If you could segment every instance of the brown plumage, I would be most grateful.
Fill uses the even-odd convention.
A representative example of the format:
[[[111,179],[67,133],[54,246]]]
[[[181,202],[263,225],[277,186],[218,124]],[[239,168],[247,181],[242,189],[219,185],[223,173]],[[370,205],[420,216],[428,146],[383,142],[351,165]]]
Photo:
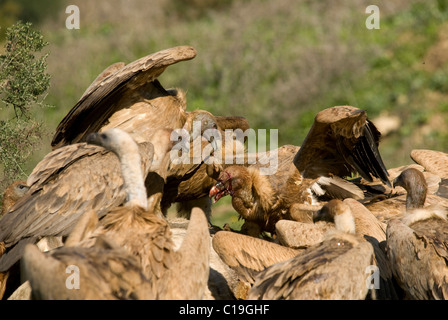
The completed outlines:
[[[428,150],[420,149],[416,149],[411,151],[410,156],[415,162],[423,166],[426,172],[429,172],[439,177],[441,181],[439,182],[437,190],[433,193],[444,198],[448,198],[448,154],[440,151]]]
[[[257,275],[255,282],[248,294],[249,299],[275,300],[280,299],[310,299],[314,300],[321,299],[350,299],[366,299],[369,290],[367,283],[367,268],[374,263],[374,251],[372,245],[353,233],[355,230],[354,219],[347,207],[340,200],[333,200],[324,206],[335,206],[327,209],[336,213],[335,219],[336,230],[326,235],[324,241],[308,248],[292,259],[272,265]]]
[[[293,248],[305,248],[314,245],[323,241],[325,233],[330,230],[334,229],[334,225],[323,221],[317,221],[313,223],[282,219],[277,222],[275,226],[276,228],[276,241],[281,245]]]
[[[182,46],[160,51],[141,58],[117,70],[108,76],[95,80],[77,103],[58,125],[51,144],[55,149],[66,145],[85,141],[89,133],[98,132],[107,124],[111,127],[125,126],[131,119],[135,129],[134,139],[140,143],[138,136],[149,135],[153,132],[154,126],[147,128],[149,124],[156,124],[161,128],[169,128],[173,129],[182,127],[186,117],[181,102],[162,87],[157,79],[167,67],[178,62],[192,59],[197,55],[193,47]],[[162,109],[165,116],[161,118],[161,113],[156,110]]]
[[[423,207],[426,190],[425,179],[419,170],[409,169],[404,171],[393,183],[403,186],[407,190],[406,214],[391,219],[388,223],[386,232],[387,238],[386,246],[387,254],[392,266],[394,274],[399,284],[411,299],[439,299],[444,300],[448,299],[448,224],[446,208],[435,206]]]
[[[295,248],[306,247],[313,245],[322,241],[326,232],[335,228],[334,221],[334,213],[322,213],[322,210],[317,210],[314,215],[314,224],[306,223],[295,221],[281,220],[276,223],[276,232],[278,241],[283,245]],[[349,206],[354,219],[356,234],[365,237],[374,239],[378,243],[385,241],[386,237],[385,235],[386,225],[378,220],[366,207],[359,202],[351,198],[343,199],[343,203]],[[329,210],[324,205],[323,210]],[[320,213],[321,218],[316,219]]]
[[[116,208],[107,213],[90,237],[81,242],[81,245],[93,246],[92,241],[103,234],[113,239],[118,245],[122,246],[129,252],[139,258],[144,275],[152,282],[154,298],[159,299],[202,299],[207,283],[208,277],[209,242],[208,224],[203,211],[197,208],[193,209],[186,237],[179,250],[174,251],[170,228],[166,220],[157,216],[152,210],[148,210],[142,205],[132,207],[132,211],[127,207],[130,201],[128,196],[128,200],[125,206]],[[105,133],[117,129],[112,129],[97,135],[90,135],[90,142],[108,147],[110,139],[105,141]],[[146,193],[142,198],[143,203],[146,199]],[[145,193],[145,188],[141,188],[141,193]],[[123,150],[119,150],[120,155],[125,152]],[[190,277],[194,273],[197,277]]]
[[[333,199],[320,210],[316,212],[313,218],[315,224],[325,222],[326,224],[318,226],[323,229],[322,238],[325,236],[324,232],[328,232],[329,225],[336,229],[337,222],[334,219],[339,219],[343,221],[341,213],[345,212],[350,213],[354,220],[354,233],[358,235],[371,244],[374,250],[374,254],[373,265],[378,267],[379,273],[379,287],[371,291],[371,297],[375,299],[399,299],[401,292],[396,286],[393,277],[390,264],[386,256],[384,249],[386,238],[386,224],[381,222],[363,205],[359,202],[353,199],[348,198],[342,201],[338,199]]]
[[[211,188],[216,182],[214,178],[207,173],[207,163],[209,158],[204,154],[205,158],[195,149],[200,145],[200,151],[210,150],[210,156],[214,159],[218,158],[218,150],[222,158],[220,161],[223,167],[229,166],[224,162],[224,157],[233,157],[233,164],[236,160],[238,148],[244,149],[243,141],[236,140],[232,135],[233,143],[227,144],[228,138],[224,132],[225,129],[240,130],[247,130],[249,127],[248,121],[241,117],[213,117],[217,130],[213,133],[217,135],[216,141],[214,136],[209,138],[210,142],[203,138],[198,144],[195,140],[191,144],[190,152],[186,158],[186,163],[175,163],[171,162],[167,174],[167,180],[164,190],[164,195],[162,201],[162,210],[165,212],[173,203],[178,202],[177,209],[182,216],[188,217],[189,213],[188,209],[192,202],[198,204],[209,216],[211,212],[211,202],[208,196]],[[209,147],[213,145],[213,150]],[[202,157],[197,158],[198,154]]]
[[[150,283],[142,272],[138,259],[121,248],[103,239],[93,248],[63,247],[53,251],[49,254],[43,254],[35,245],[27,244],[22,260],[24,277],[31,282],[33,299],[46,300],[96,300],[137,299],[146,300],[155,298]],[[72,280],[69,276],[80,277]]]
[[[372,181],[374,177],[379,178],[385,184],[390,186],[387,170],[382,160],[378,149],[379,141],[381,135],[372,122],[367,119],[366,111],[350,106],[336,106],[322,111],[317,114],[314,122],[294,160],[294,164],[304,178],[316,178],[322,176],[336,175],[342,177],[348,176],[357,173],[368,181]]]
[[[435,174],[439,176],[443,179],[448,179],[448,154],[440,151],[420,149],[415,149],[411,151],[410,156],[417,164],[419,164],[425,168],[425,170]]]
[[[97,77],[85,91],[82,96],[81,99],[87,94],[91,92],[95,88],[99,85],[98,84],[106,78],[110,76],[121,69],[126,65],[124,62],[118,62],[111,65],[101,72]]]
[[[402,214],[406,205],[407,197],[406,189],[394,183],[394,188],[388,188],[382,193],[380,192],[376,197],[368,199],[364,204],[377,218],[379,220],[386,223],[392,218]],[[412,164],[388,170],[391,180],[395,180],[401,173],[408,169],[412,169],[421,172],[426,182],[427,190],[424,206],[430,206],[438,204],[448,208],[448,203],[447,199],[438,195],[438,190],[440,190],[441,180],[438,176],[432,173],[424,171],[422,166],[416,164]]]
[[[291,213],[288,209],[295,203],[303,203],[312,204],[313,199],[310,189],[315,180],[309,180],[301,179],[300,175],[292,163],[293,158],[297,147],[289,146],[284,146],[276,150],[269,153],[277,153],[278,157],[278,168],[274,175],[265,175],[261,174],[259,166],[255,164],[247,166],[237,165],[231,165],[221,171],[217,179],[217,183],[210,191],[209,195],[214,198],[215,202],[224,196],[231,195],[233,208],[244,218],[246,222],[253,222],[254,226],[258,225],[258,230],[256,229],[250,234],[257,237],[261,231],[275,232],[275,223],[281,219],[291,219]]]
[[[2,217],[9,209],[11,207],[22,197],[24,196],[29,189],[25,181],[19,180],[21,181],[16,181],[12,183],[5,189],[2,200],[2,209],[1,207],[0,217]]]
[[[411,168],[421,171],[425,178],[428,190],[428,194],[436,194],[439,189],[442,180],[440,176],[425,170],[423,166],[416,164],[411,164],[393,168],[388,170],[390,177],[391,181],[395,180],[404,170]],[[403,191],[395,186],[395,187],[390,191]]]
[[[385,235],[386,225],[377,220],[373,214],[363,205],[359,202],[351,198],[347,198],[342,201],[335,199],[329,201],[337,205],[324,206],[321,210],[317,212],[313,218],[314,222],[319,221],[325,221],[333,223],[336,225],[334,218],[340,216],[335,212],[341,212],[344,210],[349,210],[354,219],[355,233],[361,236],[366,237],[375,238],[379,243],[386,239]],[[337,207],[338,205],[347,206],[342,208]]]
[[[232,130],[239,129],[243,132],[251,128],[248,122],[244,117],[238,116],[215,116],[217,123],[218,123],[221,130],[232,129]]]
[[[38,164],[28,178],[27,183],[31,188],[9,211],[0,221],[0,240],[8,251],[0,257],[0,271],[6,271],[20,258],[25,243],[36,243],[39,239],[49,236],[67,236],[78,220],[83,212],[94,209],[100,218],[111,208],[118,206],[127,198],[118,158],[112,152],[101,147],[84,143],[78,143],[59,148],[49,153]],[[169,135],[165,130],[158,130],[153,137],[158,155],[154,156],[154,147],[152,143],[139,143],[142,171],[145,177],[150,170],[157,170],[160,163],[156,160],[153,167],[153,158],[163,158],[171,146]]]
[[[102,131],[112,128],[119,128],[131,134],[137,142],[151,141],[152,135],[159,129],[185,129],[191,134],[191,142],[197,139],[202,140],[200,136],[205,130],[215,128],[219,130],[240,128],[244,130],[249,127],[247,120],[242,117],[215,117],[210,113],[203,110],[187,111],[185,93],[181,89],[166,90],[157,79],[167,67],[178,62],[193,59],[196,55],[196,50],[189,46],[180,46],[157,52],[141,58],[127,65],[120,64],[114,64],[101,73],[89,87],[77,103],[67,114],[57,127],[51,144],[54,149],[70,144],[83,142],[89,133]],[[205,173],[203,162],[198,163],[178,164],[171,163],[165,175],[167,179],[165,188],[161,191],[157,189],[157,193],[163,194],[161,209],[164,213],[172,203],[192,200],[206,196],[213,183]],[[201,121],[201,131],[192,132],[194,121]],[[204,142],[201,149],[209,144]]]
[[[278,262],[287,260],[299,254],[302,250],[289,248],[272,242],[238,233],[229,231],[218,231],[213,237],[213,248],[223,261],[233,269],[236,270],[243,280],[251,284],[255,275],[269,266]]]
[[[125,249],[127,254],[137,258],[143,275],[149,282],[150,296],[156,299],[200,299],[204,293],[208,278],[209,238],[207,221],[201,209],[193,210],[187,235],[180,249],[174,252],[170,229],[166,220],[157,216],[152,210],[148,210],[146,192],[142,173],[138,171],[139,154],[136,146],[132,148],[132,141],[129,135],[118,129],[110,129],[98,134],[91,134],[88,138],[88,142],[98,144],[110,149],[117,154],[120,159],[127,196],[127,201],[123,206],[117,207],[108,212],[101,221],[97,224],[97,215],[91,211],[86,212],[67,240],[67,246],[75,248],[71,254],[75,258],[81,247],[88,248],[94,248],[97,242],[104,237],[110,239],[120,247]],[[29,275],[32,288],[34,282],[40,283],[40,277],[35,274]],[[48,271],[44,265],[38,265],[37,269],[44,273]],[[70,255],[70,249],[64,248],[65,255]],[[52,257],[58,259],[57,254],[52,252]],[[95,260],[95,254],[89,258]],[[188,276],[195,273],[195,277]],[[41,292],[40,295],[49,295]],[[33,265],[32,261],[27,264]]]
[[[393,186],[399,186],[403,187],[406,191],[406,209],[409,210],[416,208],[421,208],[424,206],[427,194],[428,189],[425,177],[424,177],[423,173],[418,170],[413,168],[410,168],[403,171],[393,182]]]
[[[343,178],[357,172],[366,180],[371,181],[376,177],[380,179],[384,184],[389,185],[388,175],[378,150],[378,145],[380,134],[372,123],[367,120],[365,111],[349,106],[341,106],[323,110],[317,114],[314,123],[301,147],[287,147],[289,151],[296,149],[293,153],[284,152],[284,147],[278,149],[278,167],[274,174],[260,175],[260,165],[251,165],[246,167],[240,166],[232,166],[225,169],[217,179],[218,183],[210,190],[210,196],[218,200],[223,196],[231,194],[233,207],[245,220],[258,224],[260,231],[275,232],[275,223],[281,219],[295,219],[300,215],[305,221],[308,213],[299,207],[304,204],[311,205],[319,204],[319,200],[335,198],[349,198],[362,199],[364,195],[361,189]]]

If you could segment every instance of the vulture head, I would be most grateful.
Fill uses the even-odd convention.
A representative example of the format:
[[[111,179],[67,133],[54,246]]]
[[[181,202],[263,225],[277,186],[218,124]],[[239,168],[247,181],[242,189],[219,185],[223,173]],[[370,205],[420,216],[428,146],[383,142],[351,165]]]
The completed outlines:
[[[428,187],[427,186],[426,180],[422,172],[414,168],[408,168],[401,173],[393,182],[393,187],[399,186],[403,187],[407,191],[406,204],[406,209],[423,208],[426,198],[427,192]]]
[[[251,188],[252,183],[249,175],[246,168],[241,166],[230,166],[220,173],[217,179],[217,183],[210,189],[209,194],[210,198],[214,197],[214,202],[216,202],[221,198],[225,196],[229,195],[233,196],[235,192],[239,191],[246,187]]]
[[[2,206],[0,216],[7,212],[10,207],[15,204],[18,200],[24,196],[29,189],[29,187],[26,183],[26,181],[15,181],[7,187],[3,195]]]
[[[116,128],[112,128],[100,133],[100,132],[91,133],[87,138],[87,143],[96,145],[101,146],[113,152],[120,158],[125,155],[134,154],[134,155],[139,153],[138,146],[128,133],[120,129]]]
[[[349,206],[341,200],[337,199],[332,199],[324,205],[321,209],[314,213],[313,218],[313,222],[321,221],[325,221],[334,223],[337,230],[353,234],[355,233],[355,221],[353,215]]]

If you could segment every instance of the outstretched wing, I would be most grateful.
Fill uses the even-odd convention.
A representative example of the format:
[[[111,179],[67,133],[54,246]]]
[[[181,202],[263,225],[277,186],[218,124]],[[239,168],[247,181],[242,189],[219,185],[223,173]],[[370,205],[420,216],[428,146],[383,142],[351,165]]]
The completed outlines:
[[[82,97],[58,125],[51,144],[54,149],[70,144],[85,141],[86,136],[90,133],[99,131],[108,121],[111,116],[118,111],[135,105],[142,101],[152,101],[153,110],[148,112],[159,113],[167,105],[173,107],[177,115],[181,114],[179,108],[183,109],[182,103],[161,86],[157,79],[168,66],[184,60],[189,60],[195,57],[196,53],[194,48],[187,46],[179,46],[152,54],[139,59],[121,68],[111,66],[104,71],[92,84],[86,91]],[[112,74],[107,74],[109,69]]]
[[[368,120],[365,111],[351,106],[336,106],[322,111],[318,113],[312,126],[300,149],[294,159],[294,164],[304,177],[315,178],[331,174],[341,176],[348,176],[357,172],[368,181],[372,181],[374,176],[390,187],[387,171],[378,149],[379,139],[381,135],[373,123]]]

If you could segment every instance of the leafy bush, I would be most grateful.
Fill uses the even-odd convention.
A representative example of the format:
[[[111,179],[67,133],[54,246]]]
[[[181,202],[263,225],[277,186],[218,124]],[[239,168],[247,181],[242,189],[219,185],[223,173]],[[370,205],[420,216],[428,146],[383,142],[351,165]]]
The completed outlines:
[[[37,102],[38,98],[48,89],[50,81],[50,75],[45,74],[47,53],[41,57],[37,58],[35,53],[42,50],[48,43],[43,41],[43,36],[37,31],[32,30],[31,23],[25,23],[19,22],[12,27],[8,29],[6,35],[7,39],[5,48],[7,53],[0,56],[0,83],[2,84],[0,88],[0,99],[8,106],[12,106],[16,114],[16,117],[21,116],[29,117],[29,109],[33,103]]]
[[[26,177],[23,167],[28,158],[39,145],[44,133],[43,126],[31,117],[31,108],[44,105],[42,97],[48,89],[50,84],[50,76],[45,73],[47,53],[38,57],[37,54],[47,45],[39,31],[32,30],[32,23],[19,22],[7,29],[6,35],[5,54],[0,56],[0,102],[0,108],[9,119],[1,119],[0,124],[0,159],[3,172],[3,177],[0,184],[2,190],[13,181]],[[13,114],[7,112],[13,108]]]

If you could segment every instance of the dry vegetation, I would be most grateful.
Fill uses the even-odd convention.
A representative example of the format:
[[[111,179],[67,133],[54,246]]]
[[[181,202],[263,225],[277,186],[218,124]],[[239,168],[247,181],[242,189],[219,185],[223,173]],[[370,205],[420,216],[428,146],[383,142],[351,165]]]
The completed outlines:
[[[446,72],[448,58],[447,7],[446,1],[400,0],[386,2],[350,0],[341,3],[334,1],[280,0],[276,1],[234,0],[219,1],[207,0],[186,1],[182,0],[122,0],[100,1],[77,0],[60,4],[38,26],[49,43],[48,72],[53,76],[47,102],[55,107],[36,114],[51,132],[96,76],[107,66],[118,61],[130,62],[140,57],[169,47],[186,44],[196,47],[198,55],[194,60],[176,65],[160,78],[164,86],[180,87],[188,90],[189,109],[204,108],[218,115],[241,115],[247,117],[254,128],[279,128],[279,144],[301,144],[317,111],[330,106],[347,104],[366,109],[371,118],[400,116],[379,146],[387,167],[392,167],[412,162],[408,153],[414,148],[429,148],[448,152],[448,132],[446,124],[448,120],[448,79]],[[369,30],[365,28],[366,6],[377,3],[381,11],[381,30]],[[81,14],[81,29],[68,31],[65,26],[67,4],[78,4]],[[28,171],[50,150],[49,143],[29,163]]]

